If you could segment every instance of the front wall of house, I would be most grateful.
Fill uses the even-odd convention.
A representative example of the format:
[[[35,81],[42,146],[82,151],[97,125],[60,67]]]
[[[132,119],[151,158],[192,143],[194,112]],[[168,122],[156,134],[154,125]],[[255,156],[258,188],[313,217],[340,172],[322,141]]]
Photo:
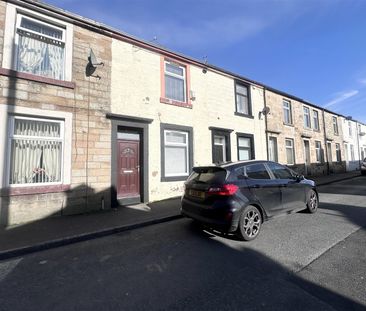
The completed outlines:
[[[330,112],[324,111],[325,122],[326,136],[327,142],[331,143],[331,154],[330,165],[330,169],[332,173],[338,173],[345,172],[346,166],[344,147],[343,140],[343,133],[342,118],[334,114],[328,113]],[[337,162],[336,148],[336,144],[339,144],[340,148],[341,157],[341,161]],[[337,118],[338,130],[338,135],[334,130],[333,121],[333,117]]]
[[[0,112],[1,116],[0,141],[0,149],[5,151],[0,155],[0,162],[5,164],[0,169],[1,206],[0,223],[7,225],[37,220],[54,215],[80,213],[103,208],[109,206],[110,167],[110,121],[105,118],[105,114],[110,110],[110,90],[111,40],[96,33],[68,24],[68,30],[72,29],[71,45],[72,49],[72,78],[70,82],[74,82],[74,87],[68,87],[52,85],[46,81],[42,83],[29,79],[12,78],[2,72],[0,76]],[[33,118],[47,118],[62,119],[65,126],[63,148],[63,159],[62,182],[52,188],[46,185],[33,187],[25,186],[9,186],[9,171],[10,143],[8,138],[9,130],[9,116],[25,116]],[[90,48],[92,48],[98,59],[104,62],[104,67],[98,68],[96,73],[100,75],[102,79],[88,78],[84,75]],[[9,45],[4,47],[4,29],[6,14],[6,2],[0,2],[0,20],[1,30],[0,47],[1,63],[3,68],[10,69],[3,57],[3,52],[10,53]],[[8,15],[7,24],[14,18]],[[14,7],[10,8],[14,12]]]
[[[149,202],[183,194],[183,181],[161,181],[161,124],[171,124],[193,128],[193,165],[212,165],[212,139],[210,127],[215,127],[233,130],[230,135],[231,145],[231,160],[237,160],[237,151],[236,132],[254,134],[255,154],[257,159],[266,159],[265,128],[264,118],[259,119],[258,115],[263,108],[263,90],[255,86],[250,86],[254,119],[234,115],[235,103],[234,82],[232,78],[210,71],[203,73],[202,68],[186,64],[189,71],[190,89],[195,93],[195,100],[191,101],[192,108],[180,107],[160,102],[161,92],[161,55],[114,39],[112,44],[113,56],[111,98],[112,113],[121,115],[152,119],[154,120],[149,126],[149,148],[148,152],[149,174],[148,178],[149,186]]]
[[[345,154],[346,166],[346,171],[351,171],[358,170],[360,166],[360,152],[359,150],[360,144],[357,126],[357,122],[352,120],[348,120],[342,117],[342,123],[341,121],[343,132],[343,137]],[[349,123],[351,126],[351,134],[349,131]],[[352,151],[352,146],[353,148],[353,154]]]
[[[277,137],[278,153],[278,161],[283,164],[287,164],[287,160],[285,139],[293,139],[295,156],[295,165],[288,165],[301,174],[310,175],[319,175],[326,174],[327,170],[327,166],[325,162],[319,164],[316,160],[315,141],[320,141],[324,151],[324,125],[321,110],[305,104],[306,107],[309,107],[311,114],[311,121],[313,125],[313,110],[317,110],[319,118],[319,130],[304,128],[303,103],[276,93],[266,90],[266,105],[270,108],[270,112],[267,116],[267,131],[268,137]],[[292,124],[288,125],[284,123],[283,100],[287,100],[291,103],[292,113]],[[305,169],[304,140],[308,140],[310,148],[310,159],[311,163],[306,172]],[[324,162],[326,159],[324,154],[324,156]]]

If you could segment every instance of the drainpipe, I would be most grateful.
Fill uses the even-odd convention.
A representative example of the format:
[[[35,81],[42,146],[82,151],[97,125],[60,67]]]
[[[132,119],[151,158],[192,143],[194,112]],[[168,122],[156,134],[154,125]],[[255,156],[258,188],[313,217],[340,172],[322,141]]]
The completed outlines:
[[[322,112],[323,125],[324,137],[325,155],[326,160],[327,164],[327,175],[330,175],[330,167],[328,155],[327,141],[326,134],[325,117],[325,110],[323,107]]]
[[[265,130],[266,146],[267,160],[269,160],[269,156],[268,139],[268,129],[267,112],[265,115]],[[266,89],[265,87],[263,88],[264,94],[264,107],[266,110],[267,105],[266,104]]]
[[[358,153],[359,159],[359,169],[361,169],[361,157],[360,150],[359,135],[359,124],[356,120],[356,126],[357,142]]]

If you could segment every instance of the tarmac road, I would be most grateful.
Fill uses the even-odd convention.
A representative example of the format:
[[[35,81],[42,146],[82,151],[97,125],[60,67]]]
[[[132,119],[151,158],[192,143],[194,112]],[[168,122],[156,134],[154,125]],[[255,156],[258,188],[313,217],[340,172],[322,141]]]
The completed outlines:
[[[227,310],[366,310],[366,231],[366,177],[360,177],[319,188],[321,205],[317,214],[298,213],[278,218],[264,224],[260,236],[254,241],[247,243],[195,228],[189,219],[183,219],[130,231],[103,238],[66,246],[0,262],[0,310]]]

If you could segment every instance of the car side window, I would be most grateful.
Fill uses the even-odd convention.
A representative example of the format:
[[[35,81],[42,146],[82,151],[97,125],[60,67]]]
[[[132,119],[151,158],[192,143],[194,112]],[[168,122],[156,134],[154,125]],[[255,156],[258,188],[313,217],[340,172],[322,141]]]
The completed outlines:
[[[294,177],[289,169],[279,164],[275,163],[268,163],[268,165],[274,176],[278,179],[293,179]]]
[[[271,179],[271,178],[264,164],[260,163],[259,164],[255,164],[247,165],[245,168],[247,177],[253,179]]]
[[[240,168],[236,168],[235,171],[235,175],[237,179],[245,179],[246,177],[244,167],[238,167]]]

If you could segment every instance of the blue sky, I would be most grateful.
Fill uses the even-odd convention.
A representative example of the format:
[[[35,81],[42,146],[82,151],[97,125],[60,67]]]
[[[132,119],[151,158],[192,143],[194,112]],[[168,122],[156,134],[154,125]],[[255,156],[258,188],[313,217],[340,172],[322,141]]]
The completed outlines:
[[[164,1],[160,0],[110,1],[92,0],[47,0],[45,2],[103,23],[148,41],[156,37],[159,44],[170,49],[200,60],[206,55],[209,63],[261,82],[309,101],[316,104],[366,123],[366,0],[250,0],[174,0]]]

